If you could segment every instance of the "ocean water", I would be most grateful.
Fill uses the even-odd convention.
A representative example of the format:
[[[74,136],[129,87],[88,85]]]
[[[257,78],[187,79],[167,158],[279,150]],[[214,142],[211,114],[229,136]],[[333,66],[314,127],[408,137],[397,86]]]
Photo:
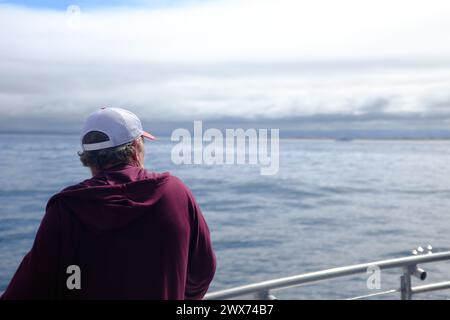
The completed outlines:
[[[280,140],[280,170],[276,176],[260,176],[258,166],[226,165],[219,166],[191,165],[175,166],[169,158],[174,143],[167,139],[146,144],[146,168],[156,171],[168,171],[184,180],[193,191],[209,224],[218,261],[217,272],[210,291],[340,266],[410,255],[411,250],[418,246],[432,245],[435,251],[450,250],[450,141],[359,141],[345,142],[302,140]],[[88,170],[81,166],[76,153],[79,149],[77,135],[49,135],[1,134],[0,142],[0,291],[4,290],[24,255],[30,249],[48,199],[64,187],[78,182],[90,176]],[[366,274],[294,288],[274,293],[280,298],[303,299],[340,299],[374,292],[366,288]],[[430,273],[425,283],[450,280],[450,262],[422,266]],[[381,273],[381,289],[385,290],[399,287],[400,269]],[[426,299],[432,298],[447,299],[450,291],[420,295]],[[386,297],[397,299],[399,294]]]

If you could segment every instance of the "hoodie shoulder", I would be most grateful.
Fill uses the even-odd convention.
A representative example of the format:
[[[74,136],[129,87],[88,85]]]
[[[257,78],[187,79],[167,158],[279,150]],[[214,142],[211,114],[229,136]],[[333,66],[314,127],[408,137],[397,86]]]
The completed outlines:
[[[192,191],[179,177],[171,175],[168,184],[167,182],[168,188],[165,189],[167,190],[171,190],[168,192],[172,192],[176,194],[181,198],[183,198],[187,200],[189,204],[197,205],[196,197],[194,195]]]
[[[189,194],[191,193],[190,190],[182,180],[178,177],[173,175],[169,175],[168,178],[168,182],[171,187],[176,188],[180,190],[182,190],[188,193]]]

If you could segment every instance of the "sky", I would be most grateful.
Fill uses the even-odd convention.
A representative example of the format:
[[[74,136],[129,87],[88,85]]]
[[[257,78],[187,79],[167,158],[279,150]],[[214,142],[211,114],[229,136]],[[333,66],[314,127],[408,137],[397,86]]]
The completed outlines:
[[[450,130],[450,2],[445,0],[378,0],[313,0],[224,0],[156,1],[127,1],[86,1],[0,1],[0,131],[33,127],[37,130],[49,127],[76,128],[85,116],[100,106],[128,107],[146,121],[157,123],[175,121],[210,120],[251,121],[311,129],[424,130]]]

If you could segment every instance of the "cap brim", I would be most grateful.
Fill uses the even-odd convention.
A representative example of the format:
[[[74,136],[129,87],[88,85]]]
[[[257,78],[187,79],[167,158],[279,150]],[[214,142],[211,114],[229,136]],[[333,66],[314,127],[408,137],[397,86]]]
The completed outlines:
[[[153,135],[149,133],[144,131],[142,134],[143,137],[148,139],[151,140],[156,140],[156,139]]]

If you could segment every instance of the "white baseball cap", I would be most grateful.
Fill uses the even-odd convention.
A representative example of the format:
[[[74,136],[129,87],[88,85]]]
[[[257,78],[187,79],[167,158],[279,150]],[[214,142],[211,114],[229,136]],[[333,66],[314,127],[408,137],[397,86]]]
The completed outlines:
[[[102,107],[102,108],[94,112],[86,119],[81,136],[81,143],[83,151],[92,151],[115,147],[131,142],[141,136],[151,140],[157,139],[149,133],[144,131],[140,119],[135,114],[127,110],[120,108],[116,108]],[[98,131],[103,133],[108,136],[109,140],[103,142],[88,144],[83,144],[83,139],[85,135],[92,131]]]

